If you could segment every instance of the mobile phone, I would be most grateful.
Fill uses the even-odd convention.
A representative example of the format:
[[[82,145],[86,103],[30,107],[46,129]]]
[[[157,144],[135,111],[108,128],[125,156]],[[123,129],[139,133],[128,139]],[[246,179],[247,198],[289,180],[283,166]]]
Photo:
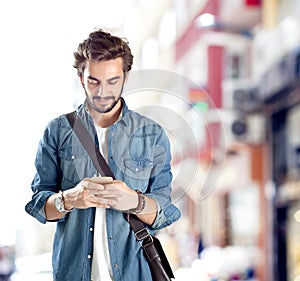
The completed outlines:
[[[95,177],[91,178],[92,181],[96,183],[104,184],[106,183],[110,183],[114,180],[113,179],[112,177],[103,177],[99,176],[101,177]]]

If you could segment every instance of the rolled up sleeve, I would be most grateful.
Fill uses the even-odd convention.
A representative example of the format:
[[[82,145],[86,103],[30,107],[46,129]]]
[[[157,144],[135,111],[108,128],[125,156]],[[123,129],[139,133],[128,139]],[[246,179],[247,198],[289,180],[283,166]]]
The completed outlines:
[[[151,226],[152,229],[160,229],[166,227],[170,225],[181,218],[181,213],[177,207],[175,205],[171,204],[163,209],[162,209],[158,203],[157,202],[158,208],[157,215],[155,220],[154,222]]]
[[[155,220],[151,227],[154,229],[160,229],[169,225],[176,221],[180,218],[181,214],[179,210],[171,201],[171,188],[172,176],[170,163],[171,159],[170,150],[170,146],[169,141],[163,130],[157,142],[156,148],[154,151],[154,161],[155,165],[153,171],[153,175],[150,180],[150,192],[146,195],[152,198],[157,202],[158,208],[157,215]]]
[[[57,137],[56,132],[53,128],[57,127],[55,121],[49,123],[39,143],[36,156],[35,163],[36,173],[33,180],[31,184],[31,188],[33,192],[33,195],[30,201],[25,205],[25,211],[32,216],[42,223],[46,223],[46,217],[44,209],[45,204],[48,198],[53,194],[58,192],[60,188],[57,183],[59,174],[57,162],[57,151],[55,143]]]
[[[25,207],[26,212],[35,218],[40,222],[44,224],[47,222],[45,213],[44,208],[47,199],[54,193],[50,191],[43,191],[33,196],[31,201],[27,203],[27,204]]]

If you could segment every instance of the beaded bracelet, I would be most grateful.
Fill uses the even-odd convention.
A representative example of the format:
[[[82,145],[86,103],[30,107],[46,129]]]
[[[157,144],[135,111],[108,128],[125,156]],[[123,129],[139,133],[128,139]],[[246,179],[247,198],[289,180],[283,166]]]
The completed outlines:
[[[136,190],[135,191],[137,192],[138,196],[138,204],[136,208],[134,208],[127,210],[127,213],[136,214],[140,214],[138,213],[142,212],[145,207],[145,203],[146,203],[145,197],[140,191]]]

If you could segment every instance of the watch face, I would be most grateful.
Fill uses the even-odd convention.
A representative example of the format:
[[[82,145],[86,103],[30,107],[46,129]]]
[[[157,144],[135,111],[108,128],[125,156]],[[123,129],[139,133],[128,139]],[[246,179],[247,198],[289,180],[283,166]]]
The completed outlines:
[[[54,204],[57,210],[60,212],[64,211],[64,206],[63,201],[60,195],[56,196],[56,197],[54,201]]]

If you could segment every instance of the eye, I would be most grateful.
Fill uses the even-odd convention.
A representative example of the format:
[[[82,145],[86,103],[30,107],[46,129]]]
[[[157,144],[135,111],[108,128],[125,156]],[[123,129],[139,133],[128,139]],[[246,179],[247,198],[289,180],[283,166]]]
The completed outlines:
[[[96,86],[100,85],[100,82],[96,80],[92,79],[89,79],[88,77],[87,81],[89,85]]]
[[[116,85],[118,83],[119,79],[115,79],[113,80],[109,80],[108,83],[110,85]]]

